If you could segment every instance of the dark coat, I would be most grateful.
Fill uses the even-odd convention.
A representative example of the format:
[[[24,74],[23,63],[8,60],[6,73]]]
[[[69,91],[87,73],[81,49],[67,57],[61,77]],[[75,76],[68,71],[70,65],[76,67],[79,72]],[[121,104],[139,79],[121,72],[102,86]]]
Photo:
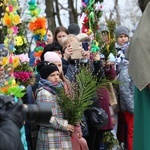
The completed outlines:
[[[99,130],[111,130],[113,129],[113,125],[112,124],[110,111],[109,106],[110,108],[109,101],[109,95],[108,91],[106,87],[100,87],[97,91],[98,101],[102,109],[103,108],[105,110],[108,115],[108,121],[107,125],[106,125]],[[94,67],[96,71],[95,73],[99,71],[97,70],[100,69],[98,78],[102,78],[100,79],[106,78],[110,80],[111,80],[115,79],[116,75],[116,72],[113,66],[110,66],[110,69],[106,70],[104,70],[106,69],[102,67],[101,62],[98,63],[98,61],[95,65],[94,63]]]
[[[69,61],[68,61],[63,58],[62,57],[63,70],[64,75],[66,75],[67,70],[69,63]]]
[[[102,87],[104,88],[100,88],[97,90],[98,100],[98,101],[102,109],[103,108],[105,110],[108,115],[108,123],[99,130],[112,130],[113,129],[113,125],[112,124],[110,111],[109,106],[109,95],[107,89],[108,88]]]
[[[0,123],[0,150],[22,150],[24,149],[22,144],[21,139],[20,131],[19,129],[13,121],[9,120],[1,120]]]

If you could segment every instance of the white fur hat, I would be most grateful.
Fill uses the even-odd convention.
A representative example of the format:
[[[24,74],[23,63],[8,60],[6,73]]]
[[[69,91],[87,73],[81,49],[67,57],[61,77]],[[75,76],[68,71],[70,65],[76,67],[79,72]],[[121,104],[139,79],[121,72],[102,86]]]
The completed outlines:
[[[86,41],[90,41],[90,37],[85,33],[80,33],[76,36],[77,38],[80,42]]]

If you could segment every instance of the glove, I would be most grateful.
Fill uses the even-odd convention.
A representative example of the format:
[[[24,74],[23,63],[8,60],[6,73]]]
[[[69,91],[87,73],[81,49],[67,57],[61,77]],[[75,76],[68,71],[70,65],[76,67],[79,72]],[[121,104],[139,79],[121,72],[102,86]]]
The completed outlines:
[[[15,124],[20,128],[21,128],[25,119],[25,115],[23,109],[23,104],[21,100],[19,100],[16,104],[14,101],[13,97],[8,96],[4,95],[2,96],[0,96],[0,105],[2,106],[0,106],[2,109],[0,111],[0,119],[3,120],[7,120],[11,121]]]

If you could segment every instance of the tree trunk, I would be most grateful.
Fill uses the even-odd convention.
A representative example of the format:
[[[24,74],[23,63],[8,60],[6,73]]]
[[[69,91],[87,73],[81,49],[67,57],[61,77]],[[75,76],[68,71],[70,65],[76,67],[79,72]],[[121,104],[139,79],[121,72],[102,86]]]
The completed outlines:
[[[121,25],[121,21],[119,11],[118,7],[119,9],[118,4],[118,0],[115,0],[114,8],[116,11],[116,13],[117,25]]]
[[[45,3],[46,7],[45,12],[46,12],[46,16],[48,24],[48,29],[50,29],[53,33],[56,27],[55,16],[54,5],[53,7],[54,0],[46,0]]]
[[[150,0],[138,0],[139,6],[142,12],[145,10],[146,6],[148,3],[149,1],[150,3]]]
[[[61,25],[62,25],[62,21],[61,21],[59,8],[58,0],[55,0],[56,5],[55,3],[56,9],[56,15],[58,20],[58,24]]]
[[[74,0],[68,0],[68,8],[70,9],[69,14],[69,23],[77,23],[78,19],[77,20],[78,17],[77,8],[74,7]],[[77,6],[77,1],[76,4]]]

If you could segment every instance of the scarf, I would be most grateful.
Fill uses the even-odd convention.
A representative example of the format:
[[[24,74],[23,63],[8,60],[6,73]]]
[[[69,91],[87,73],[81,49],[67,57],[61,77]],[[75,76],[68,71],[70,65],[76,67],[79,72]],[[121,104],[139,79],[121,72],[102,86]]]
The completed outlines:
[[[38,88],[42,87],[48,91],[51,92],[56,95],[58,93],[59,89],[64,87],[63,82],[59,82],[58,84],[54,84],[51,82],[45,79],[40,78],[40,80],[38,84]]]
[[[149,2],[140,20],[138,25],[132,38],[128,49],[127,50],[126,57],[129,61],[129,73],[133,80],[136,86],[140,91],[144,89],[150,82],[150,75],[149,77],[150,71],[150,66],[149,68],[150,60],[150,22],[150,16],[149,18],[150,10],[150,2]]]

